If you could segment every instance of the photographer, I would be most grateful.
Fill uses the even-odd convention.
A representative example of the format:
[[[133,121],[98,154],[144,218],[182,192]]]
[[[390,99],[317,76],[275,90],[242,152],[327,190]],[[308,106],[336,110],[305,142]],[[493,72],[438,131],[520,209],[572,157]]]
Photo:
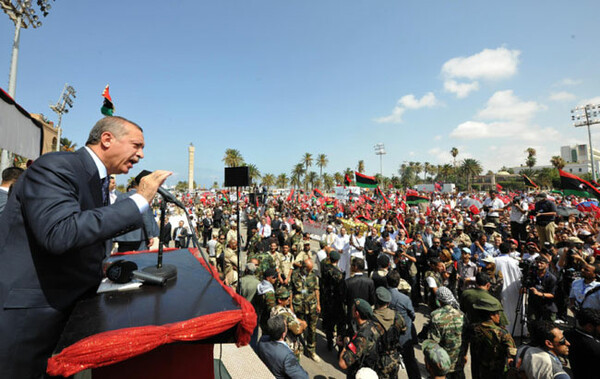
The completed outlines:
[[[486,223],[492,223],[495,225],[499,225],[499,220],[500,214],[505,208],[504,204],[497,196],[497,191],[493,190],[489,190],[489,197],[484,200],[483,204],[483,208],[486,212],[486,220],[485,218]]]
[[[572,284],[579,276],[582,269],[586,263],[583,253],[583,241],[576,237],[569,237],[566,242],[567,246],[560,251],[557,266],[559,272],[557,288],[557,296],[556,300],[558,316],[561,320],[566,320],[567,310]]]
[[[549,262],[544,256],[538,256],[535,261],[537,268],[530,287],[528,288],[529,292],[529,299],[527,312],[528,320],[543,320],[554,321],[556,316],[557,308],[554,302],[557,278],[548,271]]]
[[[510,221],[511,233],[512,237],[518,241],[525,241],[527,237],[527,233],[526,229],[527,221],[528,205],[527,201],[525,201],[523,196],[516,196],[512,201],[512,203],[507,204],[507,207],[510,207]]]

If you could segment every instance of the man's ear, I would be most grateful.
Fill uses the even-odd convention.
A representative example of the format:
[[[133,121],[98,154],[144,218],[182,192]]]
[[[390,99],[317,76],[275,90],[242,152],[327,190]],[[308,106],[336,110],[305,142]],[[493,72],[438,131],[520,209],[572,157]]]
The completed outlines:
[[[545,339],[544,343],[547,348],[550,349],[554,348],[554,345],[552,341],[546,340]]]

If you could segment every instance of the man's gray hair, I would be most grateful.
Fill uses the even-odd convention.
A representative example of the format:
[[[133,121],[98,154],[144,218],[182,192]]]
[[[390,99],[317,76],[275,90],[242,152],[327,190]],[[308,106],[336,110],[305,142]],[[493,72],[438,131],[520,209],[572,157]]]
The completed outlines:
[[[270,318],[267,322],[267,330],[269,331],[269,335],[272,341],[276,341],[281,339],[283,335],[286,330],[286,324],[285,320],[282,315],[277,315]]]
[[[101,139],[101,135],[105,132],[110,132],[118,139],[126,134],[126,124],[131,124],[137,127],[141,131],[143,132],[143,130],[140,126],[133,122],[122,117],[118,116],[108,116],[99,120],[90,131],[86,145],[96,145],[100,143]]]

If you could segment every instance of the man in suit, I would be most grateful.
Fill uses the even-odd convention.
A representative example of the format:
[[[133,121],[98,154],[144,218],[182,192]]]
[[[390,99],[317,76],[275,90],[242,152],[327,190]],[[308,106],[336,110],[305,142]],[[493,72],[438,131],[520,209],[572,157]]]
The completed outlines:
[[[148,208],[143,214],[143,223],[142,227],[116,237],[114,241],[118,243],[118,252],[139,251],[148,250],[152,245],[152,239],[158,236],[159,232],[159,228],[154,216],[151,208]],[[121,201],[130,197],[137,192],[142,175],[140,173],[130,185],[126,194],[118,194],[117,201]]]
[[[43,155],[26,170],[13,187],[14,194],[9,199],[0,221],[0,289],[0,378],[26,378],[43,376],[47,363],[76,302],[88,296],[94,296],[102,277],[102,263],[110,244],[110,240],[117,235],[141,227],[143,220],[142,214],[149,206],[159,187],[171,173],[166,171],[156,171],[142,180],[138,193],[123,201],[109,205],[108,186],[108,175],[127,173],[143,156],[144,139],[142,130],[137,124],[120,117],[105,117],[92,128],[85,147],[75,152],[60,152]]]
[[[347,331],[352,335],[352,328],[351,324],[352,318],[352,307],[354,304],[354,300],[358,298],[362,299],[368,302],[369,304],[374,305],[375,301],[375,287],[372,279],[364,275],[364,260],[361,258],[353,258],[350,269],[351,271],[351,277],[345,280],[344,283],[345,302],[347,306],[347,324],[348,328]]]
[[[206,248],[207,246],[207,242],[212,238],[213,228],[213,221],[211,212],[208,209],[205,216],[202,221],[203,231],[202,229],[203,243],[203,247]]]
[[[19,176],[23,173],[24,169],[17,167],[10,167],[3,170],[2,175],[2,181],[0,184],[0,214],[2,214],[8,199],[8,196],[10,188],[17,180]]]
[[[277,315],[269,319],[267,323],[267,328],[269,332],[269,336],[263,336],[258,345],[258,355],[276,378],[308,379],[308,374],[300,365],[298,360],[285,341],[285,337],[287,333],[287,325],[282,315]]]
[[[164,247],[168,247],[171,240],[172,231],[172,227],[169,221],[169,216],[165,214],[165,224],[162,231],[161,230],[160,241],[164,246]]]
[[[184,222],[182,219],[180,222],[179,220],[179,225],[173,232],[173,238],[175,245],[176,248],[182,248],[186,247],[188,231],[186,227],[184,226]]]

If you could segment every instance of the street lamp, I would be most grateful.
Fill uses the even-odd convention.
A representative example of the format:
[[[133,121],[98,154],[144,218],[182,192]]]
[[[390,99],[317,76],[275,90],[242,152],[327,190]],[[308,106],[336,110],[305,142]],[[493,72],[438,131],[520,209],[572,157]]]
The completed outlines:
[[[595,183],[597,181],[593,150],[592,145],[591,133],[590,129],[590,125],[599,124],[600,120],[599,116],[600,114],[600,104],[588,104],[583,106],[579,106],[571,110],[572,116],[573,125],[576,127],[587,126],[588,132],[589,143],[590,157],[592,168],[593,179]]]
[[[383,179],[382,162],[382,156],[386,154],[385,148],[383,143],[378,143],[374,146],[375,154],[380,156],[380,174]]]
[[[63,91],[59,99],[55,105],[50,105],[50,109],[57,113],[58,117],[57,131],[58,141],[56,151],[60,151],[61,128],[62,115],[65,113],[68,113],[69,109],[73,107],[73,100],[71,99],[71,95],[74,99],[76,92],[72,86],[65,84]]]

